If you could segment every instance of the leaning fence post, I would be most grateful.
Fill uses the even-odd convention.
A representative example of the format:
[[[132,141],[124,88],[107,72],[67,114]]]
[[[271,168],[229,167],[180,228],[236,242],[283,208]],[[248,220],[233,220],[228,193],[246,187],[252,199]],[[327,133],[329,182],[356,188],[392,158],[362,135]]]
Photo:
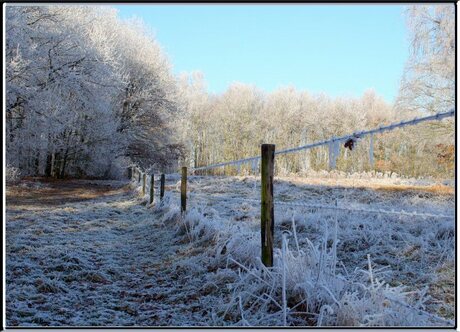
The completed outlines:
[[[142,190],[142,196],[146,195],[145,194],[146,184],[146,174],[144,171],[143,175]]]
[[[181,212],[185,212],[186,210],[186,200],[187,182],[187,167],[182,167],[181,189]]]
[[[162,200],[164,196],[165,186],[165,175],[163,174],[161,174],[160,183],[160,199]]]
[[[150,203],[151,205],[154,199],[154,174],[151,174],[150,189]]]
[[[271,144],[262,144],[261,149],[261,255],[262,263],[268,267],[273,267],[273,250],[274,228],[274,211],[273,188],[274,160],[275,145]]]

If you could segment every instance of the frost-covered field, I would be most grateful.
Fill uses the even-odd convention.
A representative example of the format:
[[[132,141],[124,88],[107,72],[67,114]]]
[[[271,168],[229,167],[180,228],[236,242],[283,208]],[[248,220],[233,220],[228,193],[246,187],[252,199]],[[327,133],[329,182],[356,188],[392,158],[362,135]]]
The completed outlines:
[[[133,181],[131,191],[121,182],[90,181],[77,183],[82,200],[43,200],[53,195],[46,188],[55,184],[25,183],[26,196],[37,192],[43,201],[19,195],[22,189],[12,188],[8,194],[7,209],[7,326],[41,325],[182,326],[190,325],[213,326],[303,325],[452,326],[454,317],[454,220],[305,208],[275,205],[275,267],[269,271],[260,264],[259,179],[254,177],[189,177],[187,213],[182,218],[179,209],[179,177],[170,176],[167,180],[167,193],[162,204],[156,196],[153,206],[146,206],[147,196],[139,198],[139,185]],[[276,178],[275,183],[276,202],[290,201],[328,205],[390,209],[454,215],[454,197],[452,188],[414,180],[351,178],[329,178]],[[287,232],[282,241],[282,230]]]

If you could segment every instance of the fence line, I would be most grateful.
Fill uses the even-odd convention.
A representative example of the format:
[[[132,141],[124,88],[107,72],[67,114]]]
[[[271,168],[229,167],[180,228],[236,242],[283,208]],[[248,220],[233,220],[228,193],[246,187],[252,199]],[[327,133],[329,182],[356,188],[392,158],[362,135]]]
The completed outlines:
[[[398,210],[390,209],[392,210],[353,207],[349,207],[333,205],[317,204],[312,204],[296,201],[292,202],[280,201],[274,197],[274,203],[276,207],[280,205],[284,206],[299,207],[313,209],[321,209],[341,211],[359,212],[376,214],[401,215],[425,218],[448,219],[455,219],[455,215],[451,215],[428,213],[422,213],[414,211]],[[223,198],[227,201],[232,201],[240,203],[243,202],[252,202],[261,204],[261,199],[247,198],[223,197],[218,198]],[[159,191],[161,185],[154,187],[158,190],[153,191],[153,196],[158,196],[163,197]],[[172,188],[173,191],[181,194],[181,201],[183,198],[182,186],[178,188]],[[145,195],[145,189],[140,191]],[[130,173],[134,175],[134,172]]]
[[[335,161],[331,163],[331,159],[335,160],[339,144],[344,141],[352,139],[354,141],[367,135],[371,136],[371,151],[373,142],[373,134],[385,132],[406,126],[413,125],[426,121],[443,119],[455,115],[455,109],[451,111],[383,126],[369,130],[356,132],[348,135],[337,137],[298,147],[275,151],[275,145],[262,144],[261,156],[253,157],[195,168],[190,169],[193,172],[231,165],[237,165],[239,170],[241,163],[252,162],[253,170],[260,159],[261,161],[260,173],[261,177],[261,195],[260,199],[229,197],[217,197],[226,201],[235,202],[255,202],[261,207],[261,262],[268,267],[273,267],[274,224],[274,206],[292,207],[366,213],[405,216],[412,217],[446,219],[455,219],[455,215],[450,215],[431,213],[421,213],[413,211],[397,210],[392,209],[351,207],[338,205],[336,200],[335,205],[317,204],[310,204],[298,201],[277,201],[273,193],[273,178],[274,156],[308,149],[329,144],[329,153],[330,165],[335,165]],[[182,167],[182,174],[177,173],[161,174],[160,197],[163,201],[165,186],[165,179],[169,174],[169,180],[181,180],[180,189],[176,187],[171,190],[179,192],[181,201],[181,215],[186,211],[187,189],[187,167]],[[159,194],[154,180],[155,174],[143,172],[136,166],[131,166],[128,172],[130,179],[141,185],[141,194],[146,195],[147,176],[150,176],[150,196],[149,201],[151,205],[154,201],[154,197]],[[413,311],[444,323],[451,323],[453,322],[408,305],[396,299],[389,299]],[[141,174],[143,180],[141,184]],[[373,157],[371,153],[371,161]]]
[[[293,148],[276,151],[274,145],[262,144],[262,152],[260,156],[253,157],[195,168],[190,169],[193,172],[231,165],[237,165],[238,169],[242,163],[248,162],[252,162],[253,167],[258,160],[261,160],[261,170],[262,180],[261,191],[261,199],[257,199],[243,198],[239,199],[233,198],[226,198],[226,200],[244,202],[255,202],[261,205],[261,235],[263,240],[270,242],[271,236],[263,236],[272,233],[273,213],[274,204],[284,206],[300,207],[312,209],[326,209],[338,211],[345,211],[380,214],[403,215],[413,217],[455,219],[455,216],[440,214],[411,212],[403,210],[396,211],[394,210],[346,207],[334,205],[314,204],[309,204],[301,202],[278,202],[273,199],[273,174],[269,172],[266,174],[267,169],[272,170],[274,165],[274,155],[285,154],[329,144],[330,149],[336,150],[338,143],[349,139],[357,140],[367,135],[371,135],[371,141],[374,134],[392,130],[406,126],[414,125],[425,121],[440,120],[455,115],[455,108],[450,111],[446,112],[399,122],[369,130],[355,132],[351,134],[338,137],[333,137],[329,139]],[[177,173],[162,174],[161,176],[164,187],[165,175],[174,175],[174,180],[181,180],[180,190],[181,194],[181,211],[185,212],[186,208],[187,190],[187,167],[182,167],[182,176]],[[143,175],[142,192],[145,196],[146,174],[136,167],[128,173],[133,177],[141,181],[141,174]],[[269,153],[264,153],[264,148],[268,146],[272,147]],[[267,258],[265,262],[267,266],[271,266],[271,259]],[[267,252],[264,256],[264,251],[262,249],[262,257],[268,257],[272,255]],[[153,201],[154,192],[151,191],[150,201]],[[262,241],[262,248],[266,243]],[[269,232],[263,232],[266,228]],[[154,173],[149,176],[154,177]]]
[[[313,204],[305,203],[297,201],[279,201],[274,196],[274,203],[276,207],[280,205],[284,206],[299,207],[311,209],[321,209],[343,211],[370,213],[377,214],[400,215],[425,218],[448,219],[455,219],[455,215],[447,215],[439,213],[431,213],[411,211],[390,209],[379,209],[352,207],[348,207],[337,205]],[[261,199],[247,198],[225,197],[218,197],[219,199],[223,199],[226,201],[231,201],[239,203],[244,202],[251,202],[261,204]],[[173,188],[175,189],[170,190],[180,194],[180,189]],[[155,196],[160,196],[159,192],[155,191]],[[191,200],[195,193],[188,196]]]
[[[359,131],[346,135],[338,137],[333,137],[329,139],[305,145],[293,148],[286,149],[278,151],[275,151],[275,155],[285,154],[313,148],[331,143],[345,141],[351,138],[361,138],[365,136],[392,130],[403,127],[417,124],[422,122],[436,120],[438,121],[455,115],[455,109],[449,110],[451,111],[436,114],[424,117],[417,117],[411,120],[401,121],[398,123],[394,123],[389,125],[383,126],[369,130]],[[260,155],[252,157],[237,160],[209,165],[200,167],[192,168],[191,171],[201,171],[231,165],[239,165],[243,163],[257,161],[261,159]]]
[[[289,202],[277,201],[275,198],[274,205],[278,205],[307,208],[312,209],[322,209],[344,211],[360,212],[369,213],[379,214],[398,215],[402,215],[416,217],[431,218],[450,219],[454,219],[455,215],[436,214],[430,213],[421,213],[413,211],[399,210],[374,209],[358,208],[340,206],[332,205],[314,204],[310,204],[298,202]],[[218,197],[224,199],[227,201],[232,201],[240,203],[243,202],[248,202],[261,203],[261,199],[246,198]]]

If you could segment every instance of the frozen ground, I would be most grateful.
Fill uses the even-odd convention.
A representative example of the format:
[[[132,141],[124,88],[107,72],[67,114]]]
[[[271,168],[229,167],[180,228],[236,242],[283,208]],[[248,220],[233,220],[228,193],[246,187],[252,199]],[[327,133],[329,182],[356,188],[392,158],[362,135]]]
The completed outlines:
[[[179,207],[179,177],[168,176],[166,196],[161,205],[157,195],[153,206],[146,206],[147,196],[139,197],[139,184],[111,181],[73,181],[62,183],[23,182],[20,186],[8,188],[6,228],[7,250],[7,326],[71,325],[76,326],[133,326],[312,325],[443,326],[454,325],[454,220],[447,219],[340,211],[275,205],[275,267],[268,271],[259,261],[259,180],[253,177],[189,177],[187,214],[181,218]],[[451,187],[398,179],[370,179],[356,178],[276,178],[275,197],[277,202],[301,202],[313,204],[403,210],[448,215],[454,215],[454,195]],[[282,242],[282,230],[289,231]]]
[[[207,321],[219,294],[209,282],[213,278],[205,273],[193,274],[182,264],[187,256],[205,250],[175,239],[175,230],[155,221],[156,217],[152,210],[140,204],[134,193],[121,187],[127,183],[89,181],[75,181],[64,183],[23,183],[24,188],[10,190],[7,203],[7,326],[45,326],[68,325],[72,326],[193,325]],[[216,295],[207,296],[211,289]],[[58,192],[64,192],[63,197],[58,197]],[[94,197],[95,193],[104,196]]]

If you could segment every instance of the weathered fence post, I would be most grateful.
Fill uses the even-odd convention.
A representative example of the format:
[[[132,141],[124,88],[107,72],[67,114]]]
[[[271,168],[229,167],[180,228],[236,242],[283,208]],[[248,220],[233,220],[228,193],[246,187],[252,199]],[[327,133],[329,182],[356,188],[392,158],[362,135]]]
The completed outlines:
[[[165,186],[165,175],[163,174],[161,174],[160,183],[160,199],[162,200],[164,196]]]
[[[150,189],[150,200],[149,202],[151,205],[154,199],[154,174],[151,174]]]
[[[138,181],[140,184],[141,178],[141,173],[139,169],[137,169],[138,177]]]
[[[132,167],[128,167],[128,179],[131,180],[132,180]]]
[[[186,210],[186,202],[187,184],[187,167],[182,167],[181,189],[181,212],[185,212]]]
[[[274,211],[273,188],[274,160],[275,145],[271,144],[262,144],[261,149],[261,255],[262,263],[268,267],[273,267],[273,250],[274,228]]]
[[[146,191],[146,173],[143,173],[142,191],[142,196],[144,196]]]

